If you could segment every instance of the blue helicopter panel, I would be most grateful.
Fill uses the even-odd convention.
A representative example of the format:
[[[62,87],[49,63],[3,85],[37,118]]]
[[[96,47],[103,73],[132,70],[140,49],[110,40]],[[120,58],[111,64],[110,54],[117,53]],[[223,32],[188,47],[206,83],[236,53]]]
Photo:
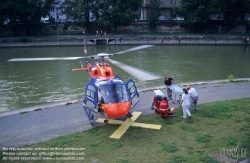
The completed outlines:
[[[94,114],[98,112],[97,108],[98,104],[102,103],[103,104],[113,104],[131,101],[131,109],[140,101],[139,94],[136,87],[134,82],[131,78],[126,84],[120,77],[116,76],[114,77],[116,78],[109,79],[91,78],[89,82],[87,83],[83,99],[83,107],[86,112],[91,123],[93,122]]]

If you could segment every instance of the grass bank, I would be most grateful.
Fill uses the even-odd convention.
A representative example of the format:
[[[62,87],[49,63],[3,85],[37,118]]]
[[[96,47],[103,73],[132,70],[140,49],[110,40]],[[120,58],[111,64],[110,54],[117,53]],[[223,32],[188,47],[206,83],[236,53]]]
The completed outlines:
[[[100,127],[96,127],[86,131],[57,138],[48,142],[40,143],[24,147],[33,149],[40,148],[40,150],[34,151],[36,156],[42,152],[54,152],[52,151],[63,152],[62,149],[73,148],[65,152],[74,152],[77,147],[82,154],[80,157],[84,157],[85,161],[76,161],[74,162],[113,163],[136,163],[140,162],[147,163],[196,163],[200,162],[211,163],[216,163],[216,160],[210,157],[210,154],[216,153],[230,156],[234,159],[243,160],[250,155],[250,98],[218,102],[199,105],[199,110],[196,112],[192,112],[192,118],[184,120],[182,117],[182,110],[177,108],[176,116],[167,119],[163,119],[157,114],[141,116],[135,122],[158,124],[162,124],[161,130],[154,130],[135,127],[130,127],[124,135],[118,140],[108,138],[120,125],[105,125]],[[56,157],[51,155],[51,158],[65,158],[73,155],[71,154],[64,155],[59,153]],[[19,159],[18,163],[33,162],[46,162],[44,161],[20,161]],[[237,153],[230,153],[230,150],[237,149]],[[0,156],[0,163],[3,159],[3,150]],[[48,153],[41,157],[50,157]],[[63,162],[61,160],[52,162]],[[27,157],[32,157],[28,155]]]

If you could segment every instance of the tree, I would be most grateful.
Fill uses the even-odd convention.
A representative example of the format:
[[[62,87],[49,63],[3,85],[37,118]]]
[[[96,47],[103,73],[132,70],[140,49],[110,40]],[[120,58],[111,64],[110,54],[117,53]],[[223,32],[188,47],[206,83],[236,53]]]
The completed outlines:
[[[98,25],[102,28],[108,29],[109,28],[113,28],[114,33],[116,33],[117,27],[121,25],[127,25],[133,21],[134,19],[138,19],[138,15],[134,12],[138,11],[142,3],[142,0],[104,0],[102,4],[101,5],[100,16],[98,20]]]
[[[216,9],[215,14],[223,16],[220,18],[223,19],[224,22],[227,27],[230,28],[234,27],[236,24],[237,20],[244,20],[246,13],[248,13],[250,10],[250,0],[213,0],[213,2],[212,7]]]
[[[44,16],[48,15],[51,5],[54,0],[15,0],[7,1],[9,0],[5,0],[0,4],[5,7],[0,7],[0,13],[4,13],[3,14],[0,18],[1,19],[1,23],[8,22],[8,27],[13,30],[13,35],[18,35],[22,34],[25,35],[29,35],[31,30],[34,29],[32,30],[38,31],[41,26],[40,21],[41,17]]]
[[[159,25],[159,16],[162,14],[158,11],[160,11],[160,1],[158,0],[150,0],[150,5],[149,18],[149,22],[151,29],[151,31],[155,31],[157,26]]]
[[[183,17],[184,17],[184,21],[180,22],[181,27],[187,27],[192,28],[198,30],[202,30],[207,29],[208,26],[211,20],[211,16],[213,15],[217,15],[228,27],[228,28],[233,27],[236,25],[237,20],[244,20],[245,15],[250,9],[250,0],[182,0],[181,5],[182,6],[174,8],[174,12],[179,15]]]
[[[210,19],[210,17],[213,13],[215,9],[211,7],[211,4],[213,0],[184,0],[181,2],[181,6],[179,7],[174,8],[174,12],[178,15],[184,18],[184,19],[181,23],[180,21],[180,26],[188,28],[198,29],[199,30],[203,30],[207,29]]]
[[[8,0],[3,0],[1,1],[0,10],[0,25],[3,26],[8,19],[7,18],[7,12],[6,8]]]
[[[63,12],[61,12],[68,15],[75,21],[81,22],[84,27],[86,27],[88,32],[90,32],[90,27],[91,21],[93,21],[99,17],[98,8],[100,8],[100,4],[101,0],[65,0],[64,3],[60,4]]]

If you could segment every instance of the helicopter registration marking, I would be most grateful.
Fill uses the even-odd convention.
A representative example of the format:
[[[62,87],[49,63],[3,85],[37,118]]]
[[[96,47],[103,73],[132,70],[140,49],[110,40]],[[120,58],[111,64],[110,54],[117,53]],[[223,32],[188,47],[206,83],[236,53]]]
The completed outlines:
[[[114,120],[110,119],[109,122],[109,124],[121,124],[121,125],[110,137],[110,138],[119,139],[126,131],[130,126],[140,127],[152,129],[158,129],[158,131],[161,127],[161,125],[149,124],[143,123],[139,123],[133,122],[140,116],[141,112],[133,112],[133,117],[129,118],[128,118],[124,121],[118,120]],[[100,118],[95,121],[97,122],[101,122],[103,123],[105,119],[101,118]]]

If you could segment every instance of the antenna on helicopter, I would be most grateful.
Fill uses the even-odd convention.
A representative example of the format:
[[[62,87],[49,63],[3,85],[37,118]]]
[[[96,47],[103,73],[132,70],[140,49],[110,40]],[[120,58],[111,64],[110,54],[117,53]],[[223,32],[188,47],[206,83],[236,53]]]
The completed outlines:
[[[84,39],[84,56],[86,57],[85,60],[85,64],[87,65],[88,64],[87,51],[86,44],[88,43],[85,41],[85,37]]]

